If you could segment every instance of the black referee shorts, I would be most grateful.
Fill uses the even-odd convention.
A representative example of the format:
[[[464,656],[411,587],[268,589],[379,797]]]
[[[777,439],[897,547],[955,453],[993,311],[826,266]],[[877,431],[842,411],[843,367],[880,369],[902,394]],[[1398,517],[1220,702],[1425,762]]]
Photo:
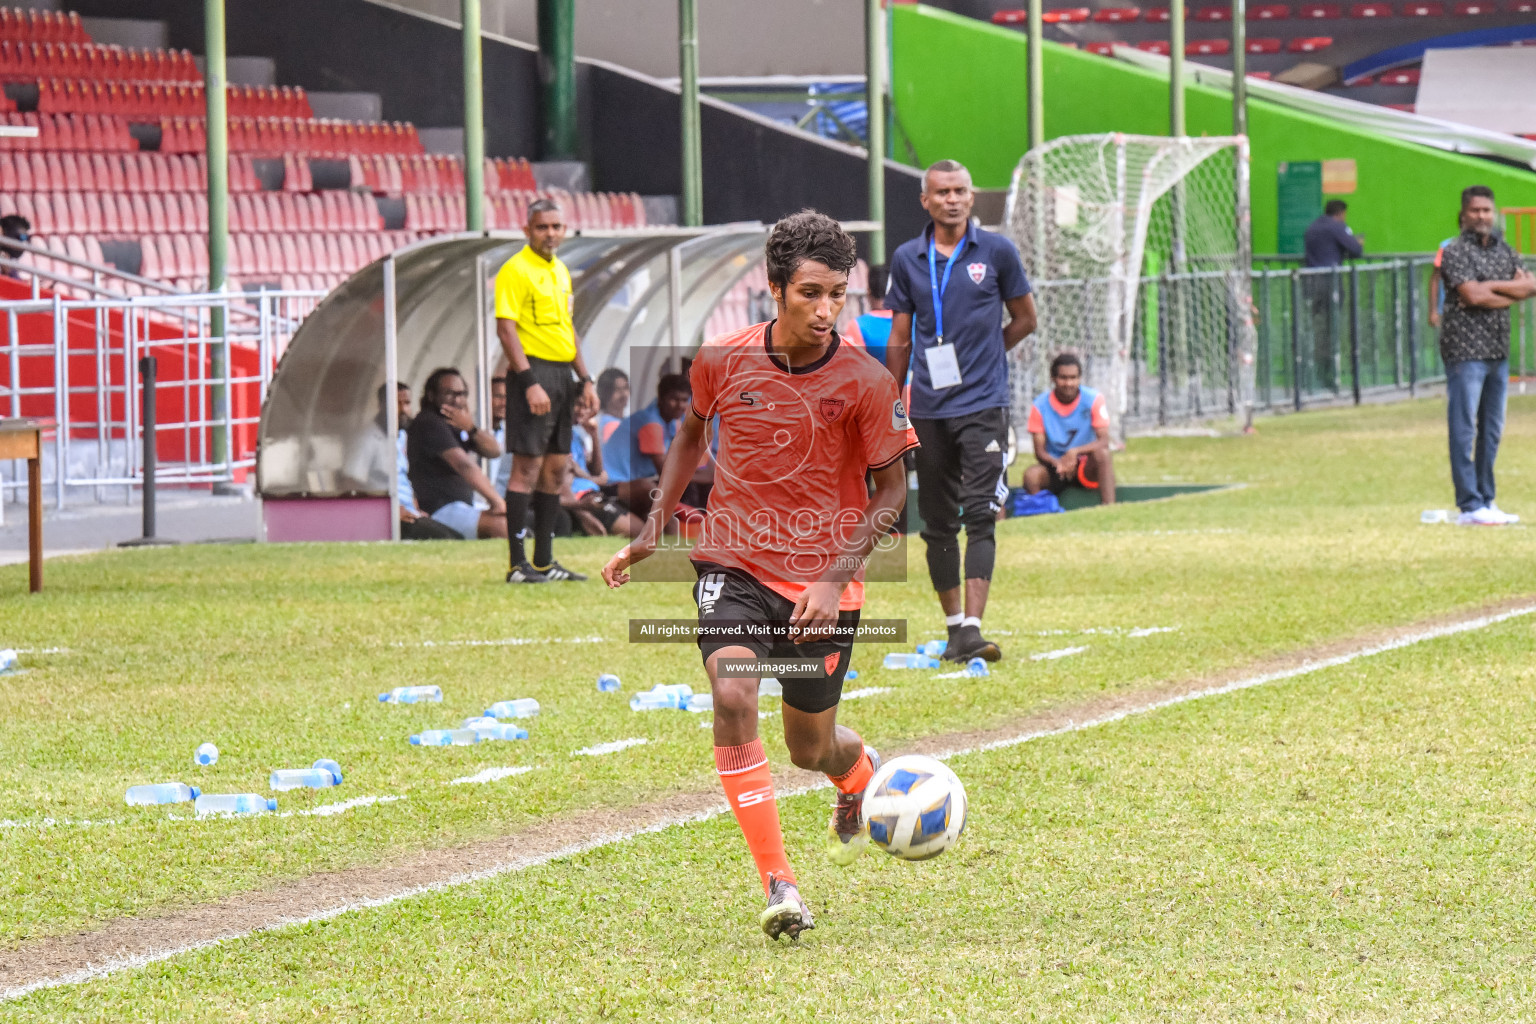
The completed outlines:
[[[843,682],[851,663],[852,633],[859,620],[859,611],[841,611],[838,622],[850,640],[824,640],[796,643],[787,636],[794,604],[741,570],[708,562],[694,562],[699,578],[694,590],[701,630],[712,627],[711,636],[701,634],[698,644],[704,661],[723,648],[737,646],[749,648],[756,658],[814,663],[822,674],[814,678],[780,677],[783,703],[799,711],[815,714],[836,706],[840,701]],[[751,627],[764,627],[772,632],[770,636]]]
[[[916,450],[916,470],[919,488],[919,509],[925,524],[924,535],[955,536],[960,530],[962,511],[967,521],[986,513],[994,516],[1007,497],[1004,477],[1009,411],[1000,407],[948,419],[911,419],[921,447]]]
[[[509,373],[507,379],[507,449],[514,454],[532,457],[541,457],[548,454],[566,455],[571,452],[574,402],[580,393],[573,363],[544,360],[530,356],[529,361],[534,380],[544,389],[550,400],[550,410],[544,416],[534,416],[529,409],[524,389],[516,387],[516,378]]]

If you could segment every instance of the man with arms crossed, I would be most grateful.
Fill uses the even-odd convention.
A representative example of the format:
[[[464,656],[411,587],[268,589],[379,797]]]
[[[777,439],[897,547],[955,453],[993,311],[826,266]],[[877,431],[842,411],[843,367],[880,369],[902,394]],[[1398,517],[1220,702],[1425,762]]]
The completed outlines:
[[[1115,488],[1106,400],[1102,394],[1081,384],[1081,364],[1077,356],[1063,352],[1052,361],[1050,369],[1053,388],[1037,397],[1029,409],[1027,429],[1032,439],[1036,464],[1025,468],[1022,484],[1029,495],[1047,489],[1058,495],[1071,485],[1098,491],[1102,505],[1115,503]]]
[[[1495,232],[1498,213],[1491,188],[1471,185],[1461,196],[1461,234],[1444,249],[1440,270],[1446,293],[1439,343],[1446,369],[1450,460],[1459,523],[1466,525],[1508,525],[1520,519],[1499,509],[1495,502],[1494,466],[1503,426],[1508,376],[1510,325],[1509,307],[1536,294],[1536,279],[1524,268],[1517,253]]]
[[[854,242],[832,218],[806,210],[777,222],[766,243],[767,271],[779,317],[704,344],[691,366],[692,405],[664,460],[658,498],[639,536],[611,559],[602,572],[611,588],[627,582],[629,567],[652,554],[683,491],[709,447],[708,422],[719,416],[716,481],[693,557],[698,578],[699,644],[713,693],[715,758],[718,773],[753,857],[769,901],[759,923],[770,937],[797,936],[814,925],[786,856],[770,771],[758,729],[758,687],[760,673],[722,665],[728,660],[787,659],[814,670],[818,678],[782,678],[784,739],[796,766],[825,773],[838,790],[828,841],[829,856],[840,866],[852,863],[868,839],[859,817],[864,789],[878,765],[878,755],[836,717],[864,593],[863,564],[879,537],[888,535],[905,498],[904,454],[917,445],[890,375],[860,348],[843,343],[834,329],[856,258]],[[767,625],[777,632],[769,639],[753,628]],[[873,475],[874,495],[865,488],[866,472]]]
[[[1010,398],[1005,354],[1036,328],[1035,303],[1017,250],[1009,240],[971,224],[974,199],[969,172],[957,161],[942,160],[927,169],[920,200],[933,222],[922,235],[899,246],[891,260],[885,306],[894,313],[886,363],[900,386],[911,367],[911,418],[921,445],[915,460],[929,573],[942,608],[949,636],[944,658],[962,662],[978,656],[992,662],[1002,657],[998,645],[984,638],[980,629],[995,560],[995,520],[1007,493],[1004,466]],[[967,540],[962,597],[959,535],[962,508]]]
[[[530,203],[524,232],[528,243],[502,266],[495,279],[495,311],[498,337],[508,364],[506,441],[513,460],[505,497],[510,557],[509,583],[542,583],[555,580],[579,581],[587,578],[560,565],[553,557],[553,538],[572,437],[572,413],[577,396],[595,403],[593,381],[586,369],[572,319],[572,283],[568,268],[555,254],[567,231],[559,205],[549,199]],[[534,547],[532,563],[526,557],[521,529],[531,502],[534,515]]]

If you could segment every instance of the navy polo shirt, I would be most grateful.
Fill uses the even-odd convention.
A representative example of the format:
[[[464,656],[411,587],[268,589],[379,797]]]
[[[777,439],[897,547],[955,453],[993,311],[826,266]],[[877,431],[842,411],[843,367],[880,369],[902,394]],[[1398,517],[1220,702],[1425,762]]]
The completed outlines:
[[[937,343],[927,248],[934,229],[931,223],[921,236],[904,243],[893,254],[885,306],[894,312],[912,314],[911,396],[909,416],[925,419],[955,418],[988,409],[1011,406],[1003,334],[1004,303],[1032,292],[1018,252],[1011,240],[973,225],[958,251],[943,300],[945,342],[954,346],[962,383],[936,392],[931,386],[925,350]],[[936,252],[936,276],[942,284],[946,254]]]

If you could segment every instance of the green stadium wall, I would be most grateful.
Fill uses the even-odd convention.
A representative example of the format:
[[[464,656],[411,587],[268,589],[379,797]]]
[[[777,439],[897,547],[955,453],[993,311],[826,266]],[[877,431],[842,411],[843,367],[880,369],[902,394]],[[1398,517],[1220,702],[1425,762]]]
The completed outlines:
[[[1357,167],[1357,191],[1347,196],[1349,224],[1372,252],[1420,252],[1433,250],[1454,228],[1460,190],[1471,183],[1491,186],[1501,206],[1536,206],[1536,173],[1488,160],[1445,152],[1367,133],[1257,99],[1249,99],[1249,131],[1251,142],[1254,252],[1275,253],[1277,233],[1277,165],[1282,162],[1353,158]],[[1027,145],[1026,35],[925,6],[901,4],[890,8],[893,112],[892,158],[921,167],[943,158],[959,159],[969,167],[978,188],[1006,188]],[[1047,42],[1044,51],[1045,137],[1113,132],[1166,136],[1169,132],[1167,78],[1112,59]],[[1192,84],[1186,91],[1187,130],[1193,135],[1223,135],[1231,132],[1231,96]]]

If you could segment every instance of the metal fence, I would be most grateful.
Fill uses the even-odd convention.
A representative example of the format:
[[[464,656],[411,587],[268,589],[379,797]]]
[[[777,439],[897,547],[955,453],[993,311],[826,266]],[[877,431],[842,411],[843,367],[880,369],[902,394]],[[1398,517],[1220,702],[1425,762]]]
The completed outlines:
[[[1226,275],[1210,272],[1160,275],[1141,279],[1127,372],[1125,425],[1134,429],[1265,411],[1414,395],[1421,386],[1444,382],[1445,371],[1431,314],[1433,256],[1417,254],[1329,269],[1306,269],[1266,260],[1250,274],[1251,300],[1246,303]],[[1518,377],[1536,373],[1536,311],[1528,301],[1511,308],[1510,374]],[[1037,303],[1078,301],[1105,289],[1104,281],[1054,281],[1038,287]],[[1253,322],[1254,351],[1241,351],[1246,318]],[[1018,390],[1031,397],[1049,383],[1029,379]],[[1110,368],[1089,363],[1086,375],[1091,382]],[[1536,256],[1526,263],[1536,271]]]
[[[153,356],[157,361],[155,446],[158,457],[156,482],[175,485],[202,485],[240,481],[255,464],[255,445],[262,405],[277,361],[298,325],[324,295],[314,291],[211,294],[159,293],[131,296],[110,292],[103,284],[50,268],[27,267],[40,298],[0,301],[0,417],[35,416],[55,421],[45,441],[43,464],[45,495],[60,508],[72,501],[133,501],[133,488],[142,483],[142,383],[139,360]],[[18,500],[25,485],[25,463],[0,463],[0,502]]]

